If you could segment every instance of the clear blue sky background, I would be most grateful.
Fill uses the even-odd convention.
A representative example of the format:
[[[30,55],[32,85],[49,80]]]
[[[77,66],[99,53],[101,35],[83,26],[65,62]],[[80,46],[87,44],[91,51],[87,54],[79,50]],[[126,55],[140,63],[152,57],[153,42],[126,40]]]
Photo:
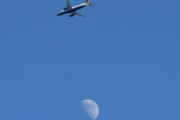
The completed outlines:
[[[86,16],[85,18],[77,16],[71,18],[67,15],[57,17],[56,14],[66,6],[66,0],[1,0],[0,9],[0,120],[89,120],[88,116],[84,113],[80,101],[87,98],[94,100],[99,105],[100,111],[98,120],[180,120],[180,13],[180,0],[108,0],[92,0],[93,7],[88,6],[78,12]],[[86,0],[71,0],[71,5],[76,5]]]

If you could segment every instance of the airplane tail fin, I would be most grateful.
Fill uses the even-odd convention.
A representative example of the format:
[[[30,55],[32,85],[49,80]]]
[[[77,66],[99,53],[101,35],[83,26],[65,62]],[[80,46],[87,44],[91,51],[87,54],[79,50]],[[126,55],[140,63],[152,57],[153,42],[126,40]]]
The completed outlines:
[[[89,0],[86,0],[86,3],[91,6],[93,6]]]

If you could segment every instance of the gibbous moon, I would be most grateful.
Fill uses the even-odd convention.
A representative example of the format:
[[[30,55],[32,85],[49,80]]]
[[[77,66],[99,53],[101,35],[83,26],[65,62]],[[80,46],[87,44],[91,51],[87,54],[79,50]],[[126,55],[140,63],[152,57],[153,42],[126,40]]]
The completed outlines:
[[[88,115],[92,120],[94,120],[98,117],[99,111],[98,105],[93,101],[89,99],[84,99],[86,100],[81,101],[81,103],[84,109]]]

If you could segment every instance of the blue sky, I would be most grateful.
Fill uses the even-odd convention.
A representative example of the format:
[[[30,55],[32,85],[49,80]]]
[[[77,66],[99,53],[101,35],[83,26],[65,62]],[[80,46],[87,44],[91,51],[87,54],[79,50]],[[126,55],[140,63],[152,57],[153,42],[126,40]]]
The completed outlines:
[[[14,0],[8,1],[2,0],[0,6],[0,120],[90,120],[83,110],[80,102],[84,99],[92,99],[99,105],[100,113],[97,120],[180,120],[180,98],[179,94],[180,88],[180,19],[179,10],[180,0],[152,0],[148,1],[142,0],[136,0],[97,1],[92,0],[93,7],[88,6],[78,12],[86,16],[85,18],[77,16],[71,18],[67,15],[57,17],[56,14],[67,5],[65,0],[56,0],[52,1],[48,0]],[[71,0],[71,4],[74,5],[85,2],[81,0]]]

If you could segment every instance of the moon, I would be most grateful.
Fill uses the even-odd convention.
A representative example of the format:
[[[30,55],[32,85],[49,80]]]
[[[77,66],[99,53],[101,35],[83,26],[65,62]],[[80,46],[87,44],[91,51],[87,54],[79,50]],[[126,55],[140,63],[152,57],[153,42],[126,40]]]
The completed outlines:
[[[92,120],[94,120],[98,117],[99,111],[98,105],[92,100],[88,99],[84,99],[86,100],[81,101],[81,103],[84,109],[88,115]]]

